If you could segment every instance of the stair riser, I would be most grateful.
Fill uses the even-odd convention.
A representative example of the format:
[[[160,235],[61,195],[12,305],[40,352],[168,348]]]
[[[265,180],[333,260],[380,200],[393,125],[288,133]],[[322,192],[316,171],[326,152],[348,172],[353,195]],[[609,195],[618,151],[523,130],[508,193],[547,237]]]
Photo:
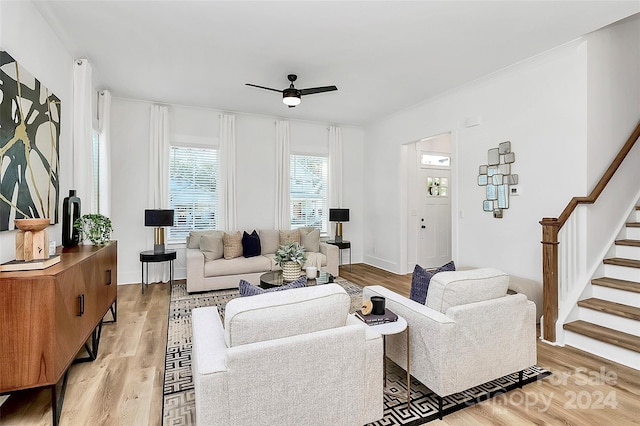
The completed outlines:
[[[594,285],[592,288],[592,297],[618,303],[640,308],[640,293],[636,293],[602,286]]]
[[[564,340],[565,344],[576,348],[630,367],[636,369],[640,367],[640,353],[606,343],[569,331],[565,331],[565,336]]]
[[[609,328],[640,337],[640,321],[632,319],[598,311],[584,307],[578,307],[578,313],[579,319],[598,325]]]
[[[615,245],[615,257],[631,259],[640,260],[640,247],[620,245]]]
[[[626,237],[627,239],[631,239],[640,240],[640,228],[636,227],[626,227],[626,232],[625,230]]]
[[[640,269],[615,265],[604,264],[604,276],[619,279],[640,282]]]

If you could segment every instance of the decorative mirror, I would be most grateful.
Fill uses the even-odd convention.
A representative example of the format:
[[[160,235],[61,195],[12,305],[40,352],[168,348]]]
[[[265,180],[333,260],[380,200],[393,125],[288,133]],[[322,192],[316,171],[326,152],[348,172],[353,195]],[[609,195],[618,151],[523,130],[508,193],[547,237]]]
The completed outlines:
[[[487,165],[479,165],[478,186],[485,186],[486,198],[483,202],[483,211],[493,212],[494,218],[503,218],[503,210],[509,208],[509,203],[510,185],[518,185],[518,174],[511,174],[512,165],[515,161],[515,153],[511,152],[511,141],[506,141],[499,144],[498,148],[488,149]]]

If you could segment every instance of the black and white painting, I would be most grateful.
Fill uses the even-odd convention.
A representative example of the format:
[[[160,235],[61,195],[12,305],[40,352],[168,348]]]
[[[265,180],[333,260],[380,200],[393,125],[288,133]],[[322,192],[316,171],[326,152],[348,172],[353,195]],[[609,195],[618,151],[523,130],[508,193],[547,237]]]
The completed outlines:
[[[0,52],[0,231],[14,230],[14,219],[27,218],[50,218],[52,223],[58,223],[59,185],[60,100],[19,64],[5,51]]]

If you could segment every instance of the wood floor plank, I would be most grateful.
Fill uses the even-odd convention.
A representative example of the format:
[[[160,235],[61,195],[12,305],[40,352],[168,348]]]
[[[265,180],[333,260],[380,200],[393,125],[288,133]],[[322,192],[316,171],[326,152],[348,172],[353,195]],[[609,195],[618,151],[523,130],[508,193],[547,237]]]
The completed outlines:
[[[118,286],[119,323],[104,325],[98,360],[91,363],[73,365],[70,374],[70,382],[61,419],[61,426],[133,425],[162,425],[162,393],[169,298],[168,284],[152,284],[142,296],[139,284]],[[640,410],[640,372],[569,347],[558,347],[538,342],[537,347],[538,365],[550,370],[555,374],[540,381],[444,417],[443,421],[433,421],[432,425],[549,425],[636,424]],[[49,390],[31,390],[14,394],[0,407],[0,425],[18,426],[51,425]],[[342,277],[362,286],[380,284],[407,297],[410,290],[411,274],[401,276],[363,264],[353,264],[351,273],[344,267],[339,271]],[[599,394],[612,395],[617,405],[616,409],[607,405],[600,408],[593,405]],[[136,330],[137,350],[132,352],[128,326],[143,318],[143,325]],[[591,404],[571,406],[578,396]],[[588,380],[590,375],[610,378],[599,382]]]

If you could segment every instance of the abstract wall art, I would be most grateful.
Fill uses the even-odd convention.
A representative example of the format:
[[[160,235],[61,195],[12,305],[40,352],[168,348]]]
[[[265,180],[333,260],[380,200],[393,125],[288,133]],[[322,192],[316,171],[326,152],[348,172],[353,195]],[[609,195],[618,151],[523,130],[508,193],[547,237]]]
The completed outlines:
[[[19,64],[5,51],[0,50],[0,231],[14,230],[14,219],[27,218],[49,218],[53,224],[58,222],[59,186],[60,100]]]

